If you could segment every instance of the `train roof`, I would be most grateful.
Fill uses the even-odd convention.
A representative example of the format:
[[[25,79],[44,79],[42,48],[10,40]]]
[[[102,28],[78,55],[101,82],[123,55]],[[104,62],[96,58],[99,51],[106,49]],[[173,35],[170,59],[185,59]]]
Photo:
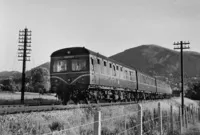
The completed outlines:
[[[72,47],[70,48],[64,48],[56,51],[51,54],[51,57],[56,57],[68,55],[78,55],[76,54],[80,55],[81,54],[82,55],[91,53],[89,52],[91,51],[83,47]]]
[[[51,54],[51,57],[57,57],[67,55],[78,55],[76,54],[81,55],[87,55],[91,54],[97,56],[98,56],[105,59],[117,64],[118,64],[125,67],[130,68],[136,70],[132,67],[131,67],[119,62],[107,57],[100,54],[96,52],[90,50],[84,47],[70,47],[72,48],[67,48],[61,49],[56,51]],[[70,50],[70,54],[68,53]]]
[[[51,54],[51,57],[58,57],[66,55],[87,55],[91,54],[97,56],[98,56],[105,59],[117,64],[118,64],[127,68],[128,68],[132,69],[136,71],[136,69],[132,67],[131,67],[119,62],[107,57],[100,54],[96,52],[90,50],[84,47],[71,47],[69,48],[64,48],[56,51]],[[155,79],[155,77],[153,77],[141,71],[137,70],[139,72],[150,77]],[[166,82],[159,80],[159,81],[163,82],[167,84]]]

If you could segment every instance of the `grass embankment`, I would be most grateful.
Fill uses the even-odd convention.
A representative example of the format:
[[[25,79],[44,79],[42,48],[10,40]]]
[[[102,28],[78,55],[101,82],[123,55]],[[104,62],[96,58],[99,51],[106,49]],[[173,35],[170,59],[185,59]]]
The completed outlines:
[[[34,135],[52,132],[53,131],[57,131],[67,129],[69,129],[59,133],[58,134],[78,135],[81,134],[93,135],[94,114],[97,110],[94,108],[83,108],[81,109],[67,110],[44,112],[35,112],[29,113],[8,115],[0,116],[0,134],[2,135],[19,134],[23,134]],[[137,131],[137,116],[138,110],[137,105],[125,105],[123,106],[116,106],[102,107],[98,108],[101,112],[102,120],[101,125],[102,123],[102,135],[123,133],[125,129],[129,129],[127,132],[128,134],[135,135]],[[142,104],[143,108],[144,116],[143,121],[149,121],[143,124],[144,128],[144,132],[150,131],[152,135],[156,135],[158,132],[158,128],[159,126],[157,116],[158,118],[158,104],[157,100],[152,102]],[[162,100],[161,103],[163,115],[163,126],[164,132],[169,134],[169,112],[170,104],[173,104],[174,116],[177,116],[178,110],[175,106],[178,101],[170,100]],[[174,123],[175,123],[178,119],[174,119]],[[85,126],[79,126],[83,124]]]
[[[190,124],[186,130],[185,128],[182,134],[183,135],[200,135],[200,123],[196,123],[193,125]]]
[[[183,130],[182,135],[200,135],[200,124],[199,122],[195,122],[193,125],[191,121],[189,124],[188,122],[188,128],[183,128]],[[200,107],[200,101],[196,101],[188,99],[189,98],[184,98],[184,104],[189,107],[193,107],[198,108]],[[181,104],[181,98],[177,98],[173,100],[175,101],[179,104]],[[196,120],[199,118],[195,118]]]

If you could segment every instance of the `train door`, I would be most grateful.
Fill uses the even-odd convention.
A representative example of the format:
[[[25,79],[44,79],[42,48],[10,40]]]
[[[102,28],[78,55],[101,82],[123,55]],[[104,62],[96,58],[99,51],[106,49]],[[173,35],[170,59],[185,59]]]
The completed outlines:
[[[114,62],[113,65],[112,72],[113,70],[112,74],[113,73],[112,75],[113,81],[113,86],[117,87],[115,86],[117,86],[116,83],[116,68]]]
[[[93,56],[90,56],[90,84],[96,84],[95,70],[94,66],[95,64],[94,65],[95,61],[95,60]]]
[[[113,76],[112,64],[110,61],[109,66],[109,82],[110,86],[113,86],[113,77],[112,74]]]
[[[95,85],[99,85],[99,67],[98,62],[99,62],[96,56],[92,56],[91,59],[91,69],[90,70],[92,75],[91,82],[91,83]]]
[[[101,62],[100,58],[97,57],[96,69],[97,73],[97,77],[98,83],[97,81],[98,85],[100,85],[100,81],[101,73]]]
[[[117,87],[120,87],[120,79],[118,78],[120,78],[119,65],[116,65],[116,82],[117,80],[116,84],[117,82]]]

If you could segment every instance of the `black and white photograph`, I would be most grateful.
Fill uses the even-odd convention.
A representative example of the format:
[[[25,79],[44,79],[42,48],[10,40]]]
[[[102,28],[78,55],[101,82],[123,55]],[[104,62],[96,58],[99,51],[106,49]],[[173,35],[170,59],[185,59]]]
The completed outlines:
[[[200,0],[195,0],[0,0],[0,135],[200,135]]]

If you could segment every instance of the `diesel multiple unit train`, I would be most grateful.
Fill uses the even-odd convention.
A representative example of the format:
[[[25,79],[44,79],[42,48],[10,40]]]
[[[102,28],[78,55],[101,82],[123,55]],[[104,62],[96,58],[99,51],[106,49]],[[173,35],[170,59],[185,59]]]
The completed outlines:
[[[143,100],[152,99],[169,98],[172,93],[170,86],[166,83],[155,78],[145,74],[121,63],[117,62],[98,53],[89,50],[83,47],[75,47],[62,49],[56,51],[51,54],[50,71],[51,86],[51,90],[57,93],[58,98],[65,104],[69,103],[69,101],[73,101],[75,103],[79,103],[81,100],[87,103],[92,101],[97,103],[101,101],[111,102],[122,101],[128,101]]]

